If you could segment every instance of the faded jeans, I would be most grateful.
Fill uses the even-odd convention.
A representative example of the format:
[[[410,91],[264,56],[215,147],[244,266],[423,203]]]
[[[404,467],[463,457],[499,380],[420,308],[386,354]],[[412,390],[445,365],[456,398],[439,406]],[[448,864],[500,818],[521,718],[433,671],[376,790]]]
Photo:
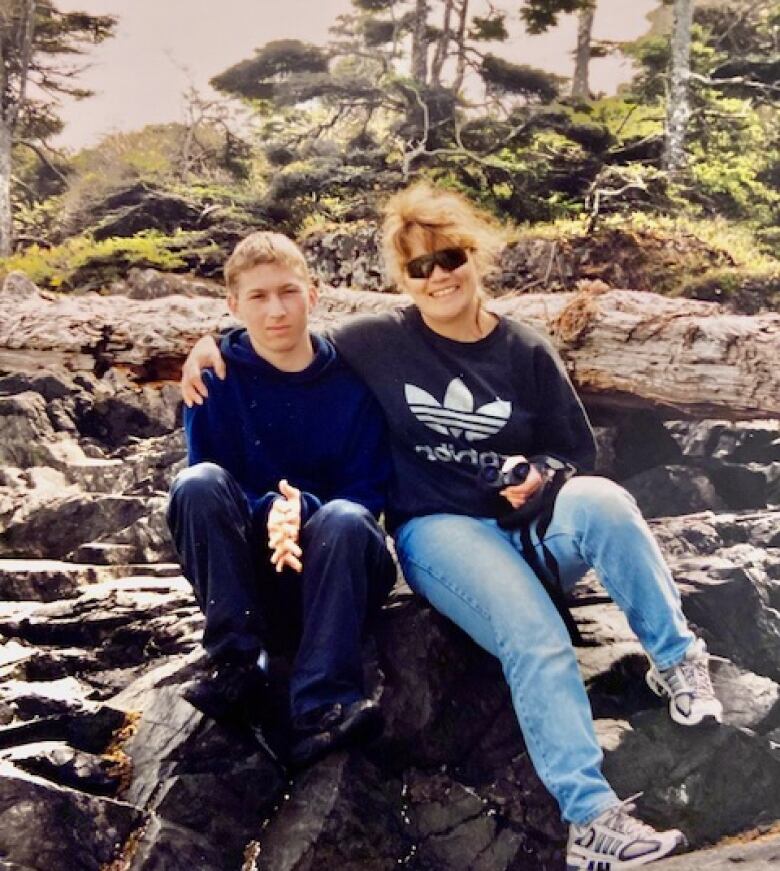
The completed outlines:
[[[502,530],[494,519],[437,513],[409,520],[396,531],[397,553],[409,585],[500,660],[532,762],[542,781],[558,802],[565,821],[586,824],[619,801],[601,772],[602,753],[595,734],[590,706],[568,632],[548,594],[522,555],[519,532]],[[694,639],[680,608],[680,597],[659,548],[631,495],[608,478],[574,477],[561,490],[544,541],[558,562],[563,589],[568,592],[590,567],[594,569],[609,594],[625,613],[631,626],[656,666],[662,670],[680,662]],[[537,536],[532,537],[543,565],[543,558]]]

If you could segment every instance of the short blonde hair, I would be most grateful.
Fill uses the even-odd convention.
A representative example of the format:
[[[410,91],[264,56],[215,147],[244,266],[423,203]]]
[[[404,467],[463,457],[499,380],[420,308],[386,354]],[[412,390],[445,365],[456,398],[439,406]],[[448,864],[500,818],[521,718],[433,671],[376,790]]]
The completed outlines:
[[[302,252],[295,242],[284,234],[268,231],[257,231],[246,237],[237,244],[224,266],[225,282],[228,294],[236,297],[238,279],[240,274],[258,265],[279,263],[293,270],[308,283],[312,281],[308,267]]]
[[[506,241],[504,231],[490,215],[478,208],[461,194],[436,187],[425,181],[416,183],[392,196],[385,205],[382,232],[382,249],[386,267],[391,278],[398,284],[405,278],[404,268],[411,256],[412,242],[417,239],[429,251],[450,247],[462,247],[471,251],[480,276],[484,276],[494,268],[498,255]]]

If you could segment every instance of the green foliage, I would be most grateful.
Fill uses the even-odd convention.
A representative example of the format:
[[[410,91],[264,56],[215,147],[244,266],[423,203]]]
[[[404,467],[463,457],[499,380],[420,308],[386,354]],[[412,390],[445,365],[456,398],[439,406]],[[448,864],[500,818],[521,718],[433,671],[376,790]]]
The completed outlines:
[[[206,254],[211,246],[202,247],[191,244],[198,239],[194,234],[180,233],[169,237],[151,230],[129,238],[113,238],[97,241],[86,235],[70,238],[61,245],[46,248],[35,245],[0,262],[0,268],[6,271],[20,270],[39,286],[54,290],[99,289],[124,276],[130,267],[151,267],[166,271],[179,271],[187,266],[186,252],[191,258],[197,248],[199,254]]]
[[[765,183],[761,177],[776,159],[776,137],[764,122],[760,114],[744,100],[720,96],[716,91],[706,94],[708,106],[700,121],[692,125],[692,136],[689,145],[689,171],[694,187],[693,200],[710,213],[718,213],[737,218],[749,218],[760,224],[767,225],[774,223],[780,209],[780,191]]]
[[[506,15],[502,13],[495,13],[487,17],[473,16],[472,23],[469,32],[469,38],[478,41],[503,41],[509,38],[509,34],[506,27]]]
[[[528,33],[537,34],[544,32],[557,24],[558,15],[577,11],[583,7],[590,4],[593,0],[526,0],[521,10],[521,16],[525,22]]]
[[[210,82],[213,87],[225,93],[250,99],[268,99],[274,96],[277,83],[295,74],[322,74],[328,71],[328,57],[319,47],[293,39],[284,39],[270,42],[256,52],[254,58],[240,62],[222,73],[212,78]]]
[[[551,73],[527,65],[515,64],[488,53],[483,59],[480,68],[480,72],[490,89],[496,92],[520,95],[530,100],[537,100],[541,102],[550,102],[556,99],[559,95],[564,79]]]
[[[759,270],[742,269],[733,267],[707,271],[703,276],[696,276],[681,284],[674,294],[688,298],[720,303],[740,313],[747,314],[755,314],[761,311],[780,311],[780,268]]]

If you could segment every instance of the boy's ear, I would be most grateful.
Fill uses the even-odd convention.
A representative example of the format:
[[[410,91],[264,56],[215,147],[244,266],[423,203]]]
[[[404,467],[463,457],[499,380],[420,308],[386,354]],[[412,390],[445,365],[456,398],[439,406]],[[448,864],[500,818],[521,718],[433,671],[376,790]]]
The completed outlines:
[[[230,292],[227,293],[226,300],[228,309],[232,315],[237,316],[237,305],[238,301],[236,295]]]
[[[312,283],[309,288],[308,294],[309,310],[313,309],[316,305],[318,301],[319,297],[319,288],[317,284]]]

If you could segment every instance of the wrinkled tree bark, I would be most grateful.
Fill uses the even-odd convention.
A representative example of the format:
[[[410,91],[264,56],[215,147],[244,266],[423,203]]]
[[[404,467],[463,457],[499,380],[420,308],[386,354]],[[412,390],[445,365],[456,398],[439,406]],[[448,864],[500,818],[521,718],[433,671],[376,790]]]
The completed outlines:
[[[427,19],[428,9],[427,0],[415,0],[414,26],[412,36],[411,74],[417,82],[423,83],[427,82],[427,55],[428,51],[427,32]]]
[[[460,6],[458,10],[459,17],[456,43],[458,48],[456,72],[452,87],[453,92],[458,93],[462,87],[465,75],[466,61],[466,31],[468,16],[469,0],[461,0]]]
[[[13,229],[11,195],[12,149],[21,106],[26,98],[27,75],[31,59],[36,7],[35,0],[3,0],[0,10],[0,256],[6,256],[11,253],[13,241]],[[9,71],[14,68],[18,80],[15,89],[9,79]]]
[[[431,84],[435,86],[440,86],[443,66],[446,60],[451,36],[451,20],[454,0],[445,0],[442,28],[441,33],[437,41],[435,53],[432,63],[431,70]]]
[[[674,22],[671,43],[671,58],[670,81],[666,122],[666,137],[663,158],[663,165],[666,170],[672,172],[681,168],[685,161],[685,133],[690,114],[690,55],[694,0],[674,0]]]
[[[572,85],[572,97],[587,100],[590,96],[589,79],[589,71],[592,31],[595,12],[595,5],[589,5],[582,8],[578,15],[578,22],[577,45],[575,55],[575,67]]]

